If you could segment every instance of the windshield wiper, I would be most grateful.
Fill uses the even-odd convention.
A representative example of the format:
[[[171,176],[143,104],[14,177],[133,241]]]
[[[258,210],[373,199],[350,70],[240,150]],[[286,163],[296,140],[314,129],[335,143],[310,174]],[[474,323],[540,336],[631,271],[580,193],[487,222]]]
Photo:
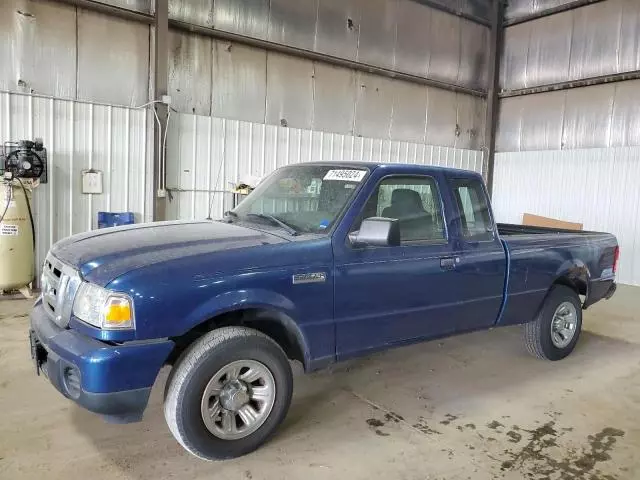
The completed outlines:
[[[295,236],[300,233],[293,227],[284,222],[280,219],[272,215],[267,214],[255,213],[249,213],[245,215],[248,217],[255,217],[267,220],[279,226],[288,232],[290,235]]]

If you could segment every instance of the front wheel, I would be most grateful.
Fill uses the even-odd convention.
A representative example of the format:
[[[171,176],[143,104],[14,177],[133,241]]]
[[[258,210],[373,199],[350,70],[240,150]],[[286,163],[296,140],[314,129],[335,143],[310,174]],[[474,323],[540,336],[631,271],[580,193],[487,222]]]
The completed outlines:
[[[242,327],[224,327],[208,333],[198,340],[181,356],[170,375],[166,389],[164,409],[166,421],[172,434],[185,449],[194,455],[207,460],[217,460],[237,457],[253,451],[268,439],[285,417],[291,401],[293,381],[290,365],[286,356],[278,344],[258,331]]]
[[[524,325],[525,344],[529,352],[536,357],[553,361],[563,359],[573,351],[580,335],[582,324],[582,310],[579,296],[575,291],[568,287],[561,285],[556,285],[549,292],[541,310],[535,320]]]

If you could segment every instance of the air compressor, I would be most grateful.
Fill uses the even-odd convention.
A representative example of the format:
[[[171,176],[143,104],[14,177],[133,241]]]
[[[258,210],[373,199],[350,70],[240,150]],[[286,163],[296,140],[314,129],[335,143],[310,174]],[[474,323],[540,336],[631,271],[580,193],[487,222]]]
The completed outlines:
[[[0,292],[5,292],[22,289],[33,281],[35,270],[35,227],[32,206],[32,192],[35,187],[47,181],[47,153],[41,140],[24,140],[19,142],[5,143],[0,150],[0,224]]]

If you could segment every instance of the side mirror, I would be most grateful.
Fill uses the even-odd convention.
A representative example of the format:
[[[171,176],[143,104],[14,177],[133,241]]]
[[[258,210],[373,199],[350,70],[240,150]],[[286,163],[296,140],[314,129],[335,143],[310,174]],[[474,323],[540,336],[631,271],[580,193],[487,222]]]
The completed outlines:
[[[349,234],[349,240],[354,247],[379,246],[400,246],[400,235],[399,220],[382,217],[372,217],[363,220],[359,231]]]

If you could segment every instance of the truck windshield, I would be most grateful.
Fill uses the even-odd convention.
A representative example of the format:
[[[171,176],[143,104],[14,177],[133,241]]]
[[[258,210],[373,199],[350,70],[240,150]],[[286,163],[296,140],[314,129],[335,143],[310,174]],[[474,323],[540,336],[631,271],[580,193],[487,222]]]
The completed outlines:
[[[330,230],[368,172],[366,168],[354,168],[341,166],[298,165],[279,169],[268,177],[243,201],[231,212],[230,217],[243,221],[255,223],[267,223],[287,230],[291,233],[322,233]]]

